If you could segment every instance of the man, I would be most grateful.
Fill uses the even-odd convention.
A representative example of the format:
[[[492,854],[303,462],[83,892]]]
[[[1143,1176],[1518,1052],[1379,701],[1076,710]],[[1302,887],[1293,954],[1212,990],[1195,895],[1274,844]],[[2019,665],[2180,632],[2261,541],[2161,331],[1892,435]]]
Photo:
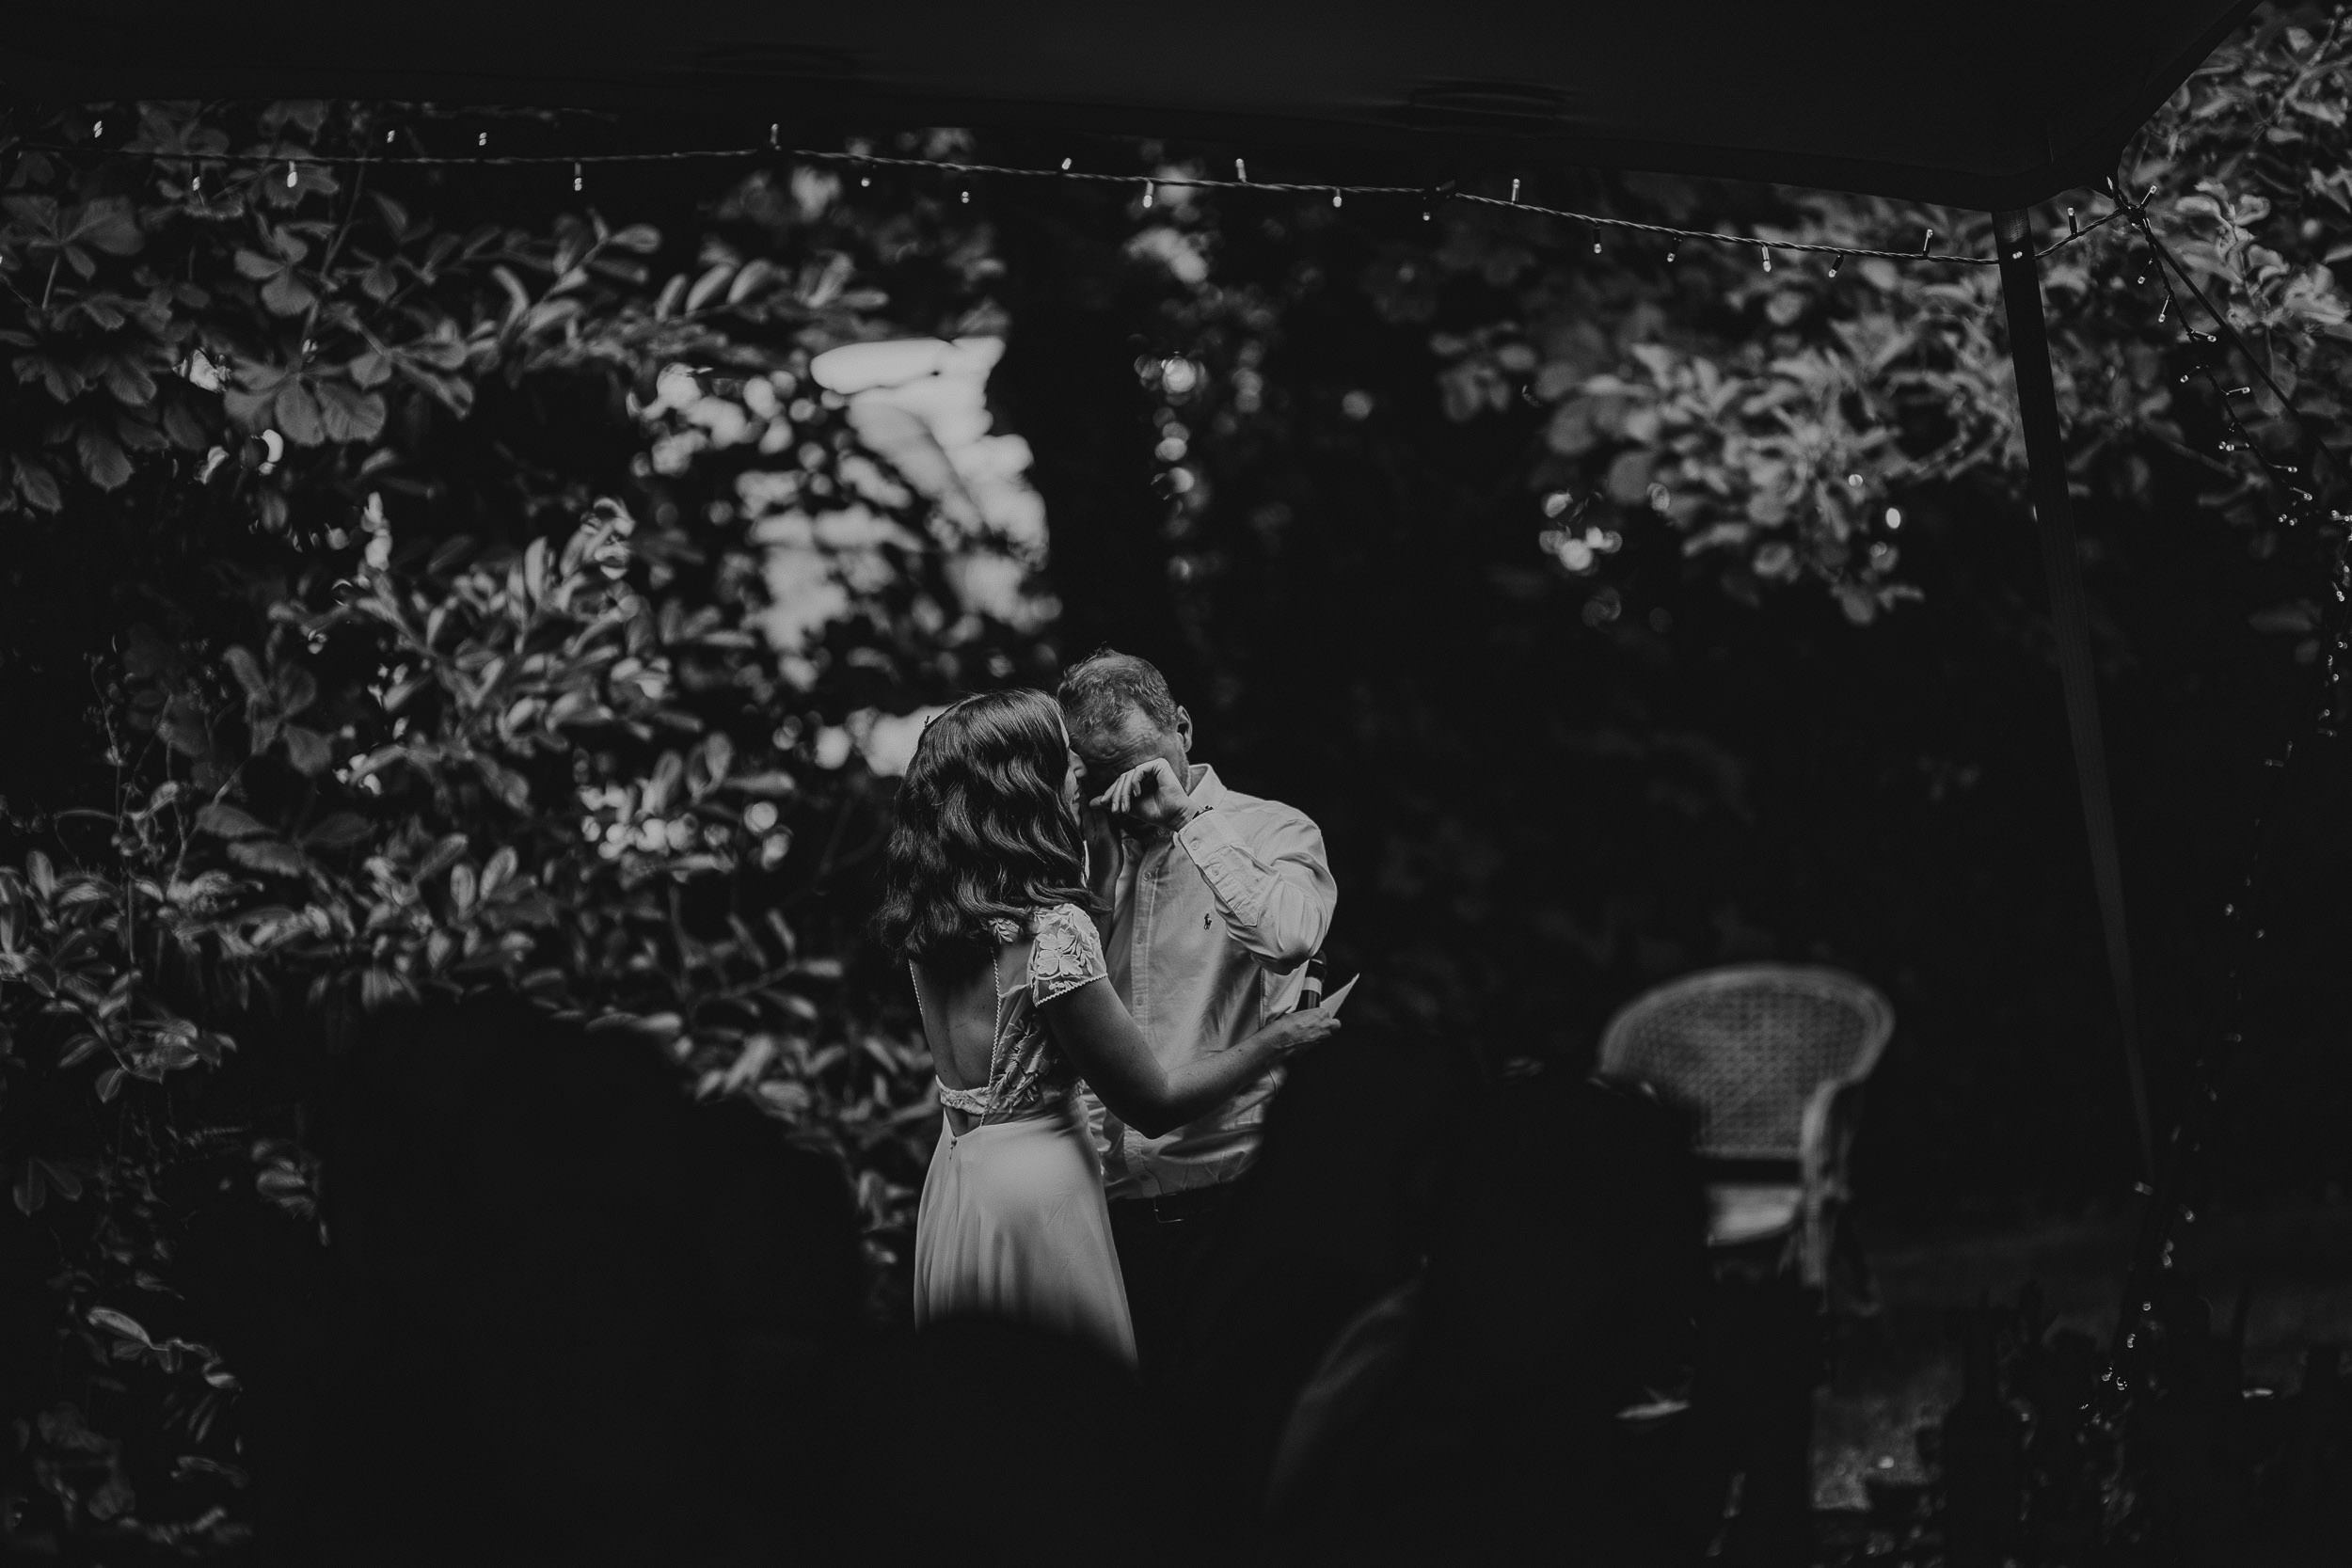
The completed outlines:
[[[1105,648],[1069,671],[1057,692],[1084,775],[1094,884],[1109,911],[1104,922],[1109,979],[1165,1068],[1232,1046],[1298,1002],[1307,960],[1321,948],[1336,905],[1336,888],[1317,825],[1294,807],[1229,789],[1210,767],[1190,763],[1193,723],[1151,662]],[[1281,1082],[1279,1069],[1190,1125],[1154,1139],[1123,1126],[1089,1093],[1084,1101],[1104,1166],[1112,1222],[1146,1383],[1167,1387],[1184,1343],[1190,1285],[1235,1181],[1256,1156],[1265,1107]]]

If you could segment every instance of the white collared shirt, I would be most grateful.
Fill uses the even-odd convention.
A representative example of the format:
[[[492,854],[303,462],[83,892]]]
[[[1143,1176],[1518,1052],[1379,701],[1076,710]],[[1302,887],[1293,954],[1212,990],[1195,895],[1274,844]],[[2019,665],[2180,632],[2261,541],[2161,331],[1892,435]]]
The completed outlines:
[[[1322,945],[1336,906],[1336,890],[1320,831],[1309,817],[1288,805],[1227,789],[1205,764],[1188,769],[1187,791],[1201,810],[1181,832],[1146,842],[1120,839],[1121,860],[1104,935],[1110,980],[1163,1068],[1173,1069],[1208,1053],[1232,1048],[1294,1005],[1304,983],[1303,965]],[[1089,1091],[1083,1100],[1112,1198],[1163,1196],[1238,1178],[1255,1155],[1265,1108],[1282,1078],[1279,1069],[1194,1122],[1156,1138],[1146,1138],[1113,1117]]]

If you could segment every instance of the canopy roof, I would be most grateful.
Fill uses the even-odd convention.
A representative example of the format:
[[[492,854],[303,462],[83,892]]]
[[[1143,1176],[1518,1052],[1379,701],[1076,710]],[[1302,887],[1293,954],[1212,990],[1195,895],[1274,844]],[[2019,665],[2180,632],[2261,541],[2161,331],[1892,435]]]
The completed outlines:
[[[139,97],[353,97],[513,103],[724,106],[795,119],[816,115],[858,125],[1025,125],[1224,140],[1246,151],[1337,144],[1425,154],[1454,166],[1571,165],[1769,181],[1985,209],[2026,206],[2107,174],[2123,142],[2247,13],[2254,0],[1803,0],[1799,3],[1655,0],[1603,6],[1571,0],[1206,0],[1152,8],[1083,0],[861,0],[818,6],[782,0],[703,0],[676,10],[617,0],[420,0],[340,7],[310,0],[72,0],[14,14],[0,40],[0,77],[17,100],[87,103]]]

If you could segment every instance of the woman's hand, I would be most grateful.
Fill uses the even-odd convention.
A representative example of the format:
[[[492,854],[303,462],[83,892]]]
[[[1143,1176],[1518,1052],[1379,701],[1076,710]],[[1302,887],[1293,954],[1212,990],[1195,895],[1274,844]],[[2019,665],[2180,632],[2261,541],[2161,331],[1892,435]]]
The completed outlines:
[[[1255,1037],[1278,1062],[1284,1061],[1336,1033],[1342,1025],[1338,1016],[1320,1007],[1296,1008],[1276,1019]]]

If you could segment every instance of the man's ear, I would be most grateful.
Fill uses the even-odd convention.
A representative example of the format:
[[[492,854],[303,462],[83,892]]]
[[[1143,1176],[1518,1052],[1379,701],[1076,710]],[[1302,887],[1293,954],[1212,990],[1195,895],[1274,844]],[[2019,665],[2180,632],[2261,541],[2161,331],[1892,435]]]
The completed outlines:
[[[1176,711],[1175,734],[1188,753],[1194,742],[1193,723],[1187,709],[1179,705]]]

